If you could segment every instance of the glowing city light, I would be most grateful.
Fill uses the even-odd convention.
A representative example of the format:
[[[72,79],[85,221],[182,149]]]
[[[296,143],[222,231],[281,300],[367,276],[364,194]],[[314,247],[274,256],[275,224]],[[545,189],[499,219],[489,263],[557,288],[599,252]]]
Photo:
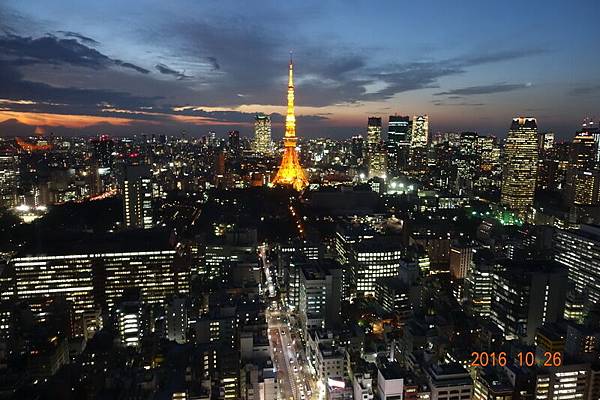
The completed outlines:
[[[293,64],[290,58],[289,70],[288,93],[287,97],[288,101],[286,120],[286,127],[284,139],[284,152],[279,170],[272,182],[275,185],[290,186],[299,191],[308,186],[308,179],[306,173],[301,166],[296,148],[297,138],[295,128],[294,93],[293,74]]]

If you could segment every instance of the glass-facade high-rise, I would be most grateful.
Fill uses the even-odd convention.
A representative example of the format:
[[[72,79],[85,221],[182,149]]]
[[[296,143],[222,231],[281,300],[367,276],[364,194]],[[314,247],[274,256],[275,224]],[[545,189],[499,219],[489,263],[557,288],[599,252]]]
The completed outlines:
[[[411,127],[410,118],[407,116],[389,115],[388,132],[388,141],[395,143],[406,145],[411,143]]]
[[[503,172],[501,196],[501,203],[510,209],[520,212],[523,212],[533,205],[537,177],[538,151],[538,146],[537,123],[535,118],[528,118],[521,117],[513,119],[504,148],[504,155]]]
[[[406,116],[391,115],[393,116],[389,116],[388,131],[388,135],[386,144],[386,148],[388,156],[388,173],[392,176],[398,176],[400,172],[407,169],[409,161],[409,151],[411,140],[411,125],[410,118]]]
[[[568,275],[569,279],[575,286],[576,291],[584,295],[589,304],[596,304],[600,303],[600,229],[596,226],[586,225],[582,225],[578,231],[563,230],[561,229],[557,230],[554,240],[554,244],[556,251],[555,260],[568,268]]]
[[[369,172],[369,177],[383,177],[385,174],[385,151],[383,147],[381,135],[382,131],[382,122],[380,117],[368,117],[367,136],[367,156]]]
[[[267,155],[271,153],[272,149],[271,124],[271,120],[270,116],[260,114],[255,116],[254,144],[254,151],[258,154],[263,155]]]

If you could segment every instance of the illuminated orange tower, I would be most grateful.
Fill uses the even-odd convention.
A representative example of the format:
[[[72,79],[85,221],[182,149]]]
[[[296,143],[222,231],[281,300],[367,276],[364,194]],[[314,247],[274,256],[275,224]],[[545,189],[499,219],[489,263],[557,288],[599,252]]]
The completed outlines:
[[[305,188],[308,184],[308,179],[306,173],[300,164],[298,154],[296,150],[297,141],[294,104],[293,64],[290,56],[288,88],[287,98],[288,102],[285,126],[284,145],[284,152],[279,170],[272,182],[275,185],[281,185],[290,186],[299,191]]]

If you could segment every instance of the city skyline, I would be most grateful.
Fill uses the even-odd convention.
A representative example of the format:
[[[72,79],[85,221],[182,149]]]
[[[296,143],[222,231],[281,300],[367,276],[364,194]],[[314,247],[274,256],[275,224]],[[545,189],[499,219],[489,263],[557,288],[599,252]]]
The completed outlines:
[[[592,24],[585,24],[587,16],[598,12],[598,4],[588,0],[574,7],[556,2],[529,2],[514,13],[514,4],[473,4],[456,10],[439,2],[401,6],[382,2],[378,7],[358,2],[351,7],[339,2],[323,5],[291,3],[283,7],[267,2],[259,8],[224,2],[215,7],[179,2],[168,7],[150,2],[141,14],[131,5],[70,7],[66,1],[34,6],[9,1],[0,7],[0,19],[4,27],[0,40],[1,93],[0,136],[19,135],[40,132],[75,135],[154,133],[173,135],[183,130],[198,137],[212,129],[221,134],[233,128],[250,137],[256,112],[272,115],[274,139],[283,136],[285,108],[281,101],[286,77],[282,72],[290,48],[295,52],[298,88],[298,129],[301,137],[349,137],[366,133],[367,117],[397,115],[430,115],[432,133],[443,131],[473,131],[505,137],[510,126],[507,122],[516,115],[536,117],[540,131],[555,131],[559,138],[571,138],[585,117],[596,117],[600,88]]]
[[[600,125],[600,73],[596,26],[589,22],[600,10],[600,1],[584,0],[575,5],[560,1],[450,2],[339,1],[174,1],[30,2],[6,0],[0,9],[0,400],[527,400],[600,400]]]

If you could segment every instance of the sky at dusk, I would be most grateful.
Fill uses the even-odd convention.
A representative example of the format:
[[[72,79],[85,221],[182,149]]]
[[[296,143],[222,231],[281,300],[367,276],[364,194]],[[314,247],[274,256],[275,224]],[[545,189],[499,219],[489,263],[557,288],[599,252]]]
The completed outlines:
[[[255,112],[272,113],[275,137],[282,137],[285,108],[287,66],[290,49],[294,54],[298,134],[304,137],[346,137],[366,131],[367,116],[430,114],[431,131],[472,131],[504,137],[513,116],[536,116],[540,130],[552,130],[565,139],[571,137],[585,117],[600,117],[600,0],[563,1],[409,1],[197,1],[22,1],[0,1],[0,135],[30,134],[35,131],[62,134],[178,134],[183,130],[196,137],[213,130],[222,135],[232,128],[250,136]]]

